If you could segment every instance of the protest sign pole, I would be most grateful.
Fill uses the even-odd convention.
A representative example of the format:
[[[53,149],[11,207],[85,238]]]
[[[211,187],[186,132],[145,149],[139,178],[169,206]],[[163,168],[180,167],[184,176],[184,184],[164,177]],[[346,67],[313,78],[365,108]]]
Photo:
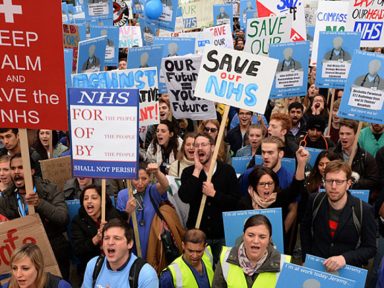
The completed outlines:
[[[101,181],[102,190],[101,213],[101,222],[105,222],[106,218],[106,185],[106,180],[104,177]]]
[[[142,256],[140,240],[138,229],[137,217],[136,216],[136,211],[132,211],[134,212],[131,214],[132,219],[132,223],[134,232],[135,241],[137,256],[140,257]],[[131,199],[134,197],[133,194],[133,190],[132,183],[130,179],[128,179],[127,182],[127,188],[129,196],[129,199]]]
[[[33,185],[31,169],[30,156],[29,150],[28,143],[27,129],[23,128],[19,130],[20,144],[22,157],[23,169],[25,185],[25,189],[27,194],[33,193]],[[28,207],[29,215],[33,215],[35,212],[34,206],[30,205]]]
[[[53,158],[53,130],[50,130],[49,146],[49,158]]]
[[[354,142],[352,147],[353,147],[351,154],[349,157],[349,159],[348,164],[352,167],[353,160],[355,156],[357,150],[358,140],[362,126],[363,122],[359,121],[358,128],[355,137]]]
[[[213,171],[216,164],[216,162],[221,142],[223,139],[224,131],[228,116],[230,107],[229,105],[225,105],[224,111],[223,113],[221,122],[218,135],[216,141],[214,152],[211,161],[207,178],[207,182],[211,182]],[[204,211],[207,195],[203,194],[201,201],[199,210],[196,222],[195,228],[199,229],[201,224],[202,216]]]
[[[328,122],[328,127],[327,132],[325,136],[328,137],[330,136],[331,125],[332,119],[332,115],[333,111],[334,101],[336,90],[337,89],[332,89],[331,98],[330,110]]]

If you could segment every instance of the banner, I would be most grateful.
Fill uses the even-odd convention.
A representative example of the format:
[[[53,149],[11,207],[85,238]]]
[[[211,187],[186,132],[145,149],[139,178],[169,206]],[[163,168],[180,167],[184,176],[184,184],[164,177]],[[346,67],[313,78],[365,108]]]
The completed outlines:
[[[365,287],[365,284],[368,270],[349,265],[345,265],[345,266],[337,271],[337,276],[343,277],[352,280],[356,281],[355,287]],[[317,270],[323,272],[327,272],[323,263],[326,259],[308,254],[306,254],[306,258],[305,260],[304,267],[305,267]]]
[[[356,286],[356,282],[352,280],[340,277],[333,274],[327,273],[304,267],[289,263],[284,263],[277,282],[276,288],[286,288],[288,282],[290,288],[318,288],[322,287],[331,288],[342,288],[346,287],[351,288],[359,288],[362,286]]]
[[[55,158],[44,160],[39,161],[41,169],[43,179],[46,179],[53,183],[57,185],[59,191],[63,191],[64,184],[67,180],[72,178],[72,169],[71,160],[70,156],[65,156],[63,157]]]
[[[195,89],[195,96],[216,102],[244,109],[263,114],[267,104],[278,60],[274,59],[234,50],[209,45],[205,47],[201,65],[200,67],[198,80]]]
[[[340,117],[371,123],[384,124],[383,102],[384,98],[384,54],[372,53],[356,50],[352,58],[352,64],[344,91],[339,110],[338,115]]]
[[[103,36],[95,38],[87,40],[80,41],[78,47],[77,66],[77,70],[76,68],[77,73],[88,73],[102,71],[104,70],[105,58],[105,54],[107,42],[107,36]]]
[[[140,26],[124,26],[119,28],[119,48],[121,48],[142,47],[143,45]]]
[[[316,20],[315,31],[312,50],[311,59],[311,65],[316,65],[318,49],[319,41],[319,35],[320,31],[324,31],[341,32],[345,31],[347,18],[348,9],[348,5],[349,5],[347,1],[329,1],[321,0],[318,5],[316,16]]]
[[[361,33],[361,47],[384,47],[384,35],[383,30],[384,22],[384,2],[381,0],[356,0],[354,1],[349,1],[349,5],[347,21],[346,27],[348,31],[353,31]]]
[[[290,34],[291,41],[306,41],[306,29],[304,0],[287,1],[277,0],[256,0],[257,5],[258,17],[263,17],[276,16],[286,14],[290,14],[292,18],[292,26]]]
[[[223,217],[225,237],[226,246],[234,246],[237,239],[243,235],[243,228],[246,221],[251,216],[260,214],[266,216],[270,221],[272,225],[273,229],[272,239],[273,243],[276,248],[280,253],[284,253],[283,228],[282,216],[282,212],[281,208],[269,208],[267,209],[248,210],[229,212],[223,212]]]
[[[118,66],[119,52],[119,28],[114,26],[91,26],[90,28],[90,32],[91,38],[93,38],[101,36],[105,36],[107,37],[107,41],[105,53],[105,65],[108,66]]]
[[[290,42],[290,33],[292,25],[292,19],[290,15],[283,15],[281,16],[275,16],[259,18],[251,19],[247,19],[246,40],[244,48],[244,52],[248,52],[254,54],[263,55],[268,56],[269,44],[284,43]]]
[[[213,6],[214,25],[220,25],[229,24],[231,28],[232,26],[233,28],[233,8],[231,4],[217,4]]]
[[[69,88],[69,109],[71,141],[71,146],[73,170],[73,175],[79,177],[105,178],[120,179],[136,179],[138,169],[138,104],[139,94],[137,89],[99,89]]]
[[[271,99],[299,96],[304,96],[307,94],[308,76],[308,66],[310,54],[309,50],[310,46],[308,41],[302,41],[300,42],[296,42],[275,44],[271,44],[269,50],[269,57],[274,58],[279,60],[274,81],[274,82],[270,96]]]
[[[321,88],[325,88],[344,89],[345,84],[348,77],[352,61],[352,56],[355,49],[359,49],[360,45],[360,34],[353,32],[321,32],[320,31],[316,74],[316,87]]]
[[[1,259],[0,264],[0,275],[2,274],[11,273],[10,260],[13,252],[24,244],[29,243],[34,243],[39,246],[43,255],[44,263],[44,270],[52,273],[56,275],[61,275],[60,270],[57,264],[54,254],[42,223],[38,214],[34,214],[22,218],[18,218],[11,221],[2,222],[0,226],[0,240],[2,244],[2,248],[0,254]]]
[[[17,1],[5,0],[0,6],[0,107],[0,122],[2,127],[40,129],[67,130],[65,78],[62,26],[61,1],[42,0],[37,3],[43,7],[49,7],[49,25],[44,25],[43,19],[47,19],[47,9],[37,9],[36,2],[28,1]]]
[[[162,65],[162,70],[165,74],[165,81],[170,99],[173,116],[177,119],[208,120],[211,119],[216,119],[216,110],[213,102],[193,96],[198,76],[198,72],[201,64],[201,56],[191,55],[189,56],[182,56],[166,58],[163,58]]]
[[[89,73],[85,73],[72,75],[72,87],[77,88],[95,88],[118,89],[139,89],[140,105],[140,111],[139,116],[140,126],[147,126],[159,123],[158,92],[158,76],[156,67],[152,67],[148,68],[133,69],[121,70],[115,70],[103,72]]]
[[[228,24],[223,24],[225,25],[213,26],[215,27],[206,28],[202,31],[207,32],[208,32],[212,35],[213,39],[213,43],[212,44],[219,47],[223,47],[231,49],[233,49],[233,45],[232,30],[230,25]]]

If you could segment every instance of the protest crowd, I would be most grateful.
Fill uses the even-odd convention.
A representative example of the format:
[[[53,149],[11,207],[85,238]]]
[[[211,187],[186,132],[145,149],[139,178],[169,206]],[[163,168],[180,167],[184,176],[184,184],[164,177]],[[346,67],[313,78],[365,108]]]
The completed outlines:
[[[35,129],[7,121],[0,106],[0,225],[3,244],[0,254],[0,287],[83,287],[214,288],[229,287],[329,287],[384,288],[384,85],[384,37],[374,45],[352,29],[328,29],[327,25],[341,25],[337,20],[318,17],[344,3],[345,17],[350,15],[355,1],[303,1],[282,11],[272,10],[272,0],[194,0],[68,0],[61,3],[62,25],[64,43],[66,96],[65,105],[69,124],[67,129],[47,129],[59,121],[53,113],[48,125]],[[384,14],[383,6],[367,1],[366,5]],[[23,221],[37,214],[38,218],[30,228]],[[8,99],[5,90],[1,87],[0,103]],[[0,30],[0,46],[7,39]],[[88,120],[95,128],[84,128]]]

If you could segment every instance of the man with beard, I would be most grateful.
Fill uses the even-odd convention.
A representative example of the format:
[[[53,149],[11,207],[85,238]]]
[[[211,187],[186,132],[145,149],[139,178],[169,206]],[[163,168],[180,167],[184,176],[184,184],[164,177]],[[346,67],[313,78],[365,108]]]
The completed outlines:
[[[305,121],[303,117],[304,109],[304,107],[301,103],[297,102],[292,102],[288,107],[288,114],[290,118],[291,122],[291,128],[288,133],[294,139],[296,143],[300,137],[306,134],[306,125]]]
[[[234,209],[240,196],[237,177],[233,167],[220,161],[216,161],[215,168],[212,177],[211,182],[207,182],[207,176],[215,147],[215,141],[207,134],[198,134],[195,138],[195,145],[194,165],[185,168],[181,176],[181,185],[179,189],[179,196],[182,201],[190,205],[190,210],[187,222],[187,229],[195,228],[195,226],[201,201],[203,194],[207,197],[204,211],[201,222],[200,229],[206,233],[207,237],[207,243],[211,246],[214,262],[217,262],[221,249],[224,244],[224,227],[223,223],[222,212],[226,211],[230,211]]]
[[[307,122],[307,133],[299,139],[299,145],[305,147],[315,148],[317,149],[328,150],[328,148],[336,146],[329,138],[325,138],[323,134],[325,129],[325,123],[322,117],[317,115],[315,116],[310,116]]]
[[[324,181],[326,193],[317,193],[311,194],[307,206],[306,212],[301,225],[301,241],[303,253],[303,262],[307,253],[327,259],[322,263],[328,272],[334,272],[344,267],[346,264],[361,267],[366,264],[376,253],[376,223],[374,216],[373,208],[369,205],[351,195],[348,191],[352,184],[352,180],[351,176],[352,172],[350,167],[346,162],[339,160],[335,160],[328,163],[325,169],[324,176]]]
[[[372,123],[369,127],[362,129],[358,141],[361,148],[368,152],[373,156],[375,157],[378,150],[382,147],[384,147],[384,125],[382,124],[376,124]]]
[[[33,191],[26,191],[24,177],[23,163],[20,153],[17,153],[10,158],[11,177],[13,182],[11,186],[4,191],[3,195],[0,199],[0,213],[10,220],[28,215],[29,207],[34,206],[35,210],[40,216],[60,269],[63,278],[69,280],[70,249],[69,244],[63,234],[66,230],[66,226],[69,220],[67,208],[64,198],[64,194],[56,188],[57,186],[36,176],[33,177]],[[36,166],[35,162],[31,158],[31,174],[34,175]]]
[[[354,178],[353,189],[366,189],[370,190],[370,203],[375,200],[376,196],[375,193],[380,180],[377,165],[375,159],[358,144],[357,149],[352,162],[353,178]],[[338,154],[339,158],[348,162],[353,149],[353,145],[356,135],[358,124],[356,121],[344,119],[340,123],[339,137],[340,141],[333,151]]]
[[[243,109],[239,109],[238,115],[239,119],[239,124],[228,132],[226,140],[229,144],[232,152],[233,152],[233,155],[236,155],[236,152],[241,148],[247,145],[245,145],[244,137],[248,129],[252,122],[252,112]]]

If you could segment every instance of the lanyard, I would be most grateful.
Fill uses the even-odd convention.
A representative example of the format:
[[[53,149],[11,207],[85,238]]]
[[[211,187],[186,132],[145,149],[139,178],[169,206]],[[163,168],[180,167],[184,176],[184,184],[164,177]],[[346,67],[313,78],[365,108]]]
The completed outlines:
[[[21,198],[19,193],[17,191],[16,198],[17,198],[19,214],[22,216],[20,217],[24,217],[28,215],[28,205],[26,203],[22,203]],[[36,192],[36,188],[35,186],[33,190],[34,192],[35,194]]]

